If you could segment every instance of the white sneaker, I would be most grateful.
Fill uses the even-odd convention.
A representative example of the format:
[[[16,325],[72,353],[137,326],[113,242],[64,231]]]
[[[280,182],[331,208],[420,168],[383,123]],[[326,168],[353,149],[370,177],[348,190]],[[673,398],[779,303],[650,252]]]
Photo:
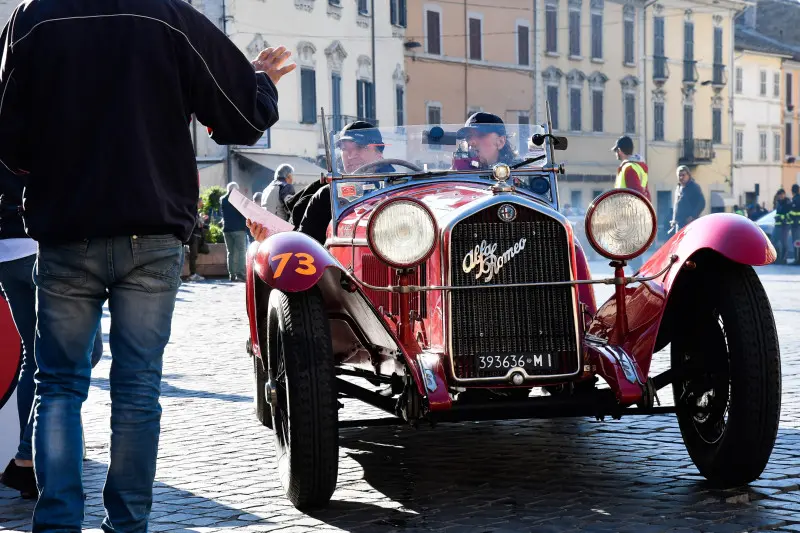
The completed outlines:
[[[196,273],[191,275],[187,278],[188,280],[189,281],[204,281],[205,279],[204,277]]]

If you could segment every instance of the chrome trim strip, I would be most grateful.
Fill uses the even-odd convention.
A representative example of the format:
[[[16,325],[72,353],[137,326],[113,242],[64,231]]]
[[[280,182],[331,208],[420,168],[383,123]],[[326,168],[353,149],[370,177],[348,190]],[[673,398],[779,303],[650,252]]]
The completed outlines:
[[[452,319],[445,324],[448,337],[447,342],[451,376],[456,383],[500,383],[507,382],[512,373],[521,371],[528,382],[534,382],[573,377],[579,375],[582,371],[582,357],[583,353],[577,312],[579,304],[579,299],[577,287],[574,283],[576,274],[572,254],[573,248],[569,247],[567,260],[570,267],[570,279],[567,285],[573,285],[573,320],[575,332],[577,368],[575,372],[564,374],[552,374],[544,376],[531,376],[521,368],[509,369],[506,375],[499,377],[477,378],[460,378],[455,375],[454,353],[452,342]],[[467,218],[479,212],[502,203],[511,203],[525,207],[550,217],[561,223],[567,235],[571,234],[569,223],[565,216],[552,209],[512,193],[501,193],[494,196],[475,203],[463,211],[442,230],[442,243],[443,248],[442,257],[445,264],[443,271],[446,286],[450,286],[451,261],[450,252],[450,237],[455,226]],[[450,317],[452,307],[451,294],[448,292],[446,300],[448,308],[442,317]],[[498,288],[498,284],[489,288]]]

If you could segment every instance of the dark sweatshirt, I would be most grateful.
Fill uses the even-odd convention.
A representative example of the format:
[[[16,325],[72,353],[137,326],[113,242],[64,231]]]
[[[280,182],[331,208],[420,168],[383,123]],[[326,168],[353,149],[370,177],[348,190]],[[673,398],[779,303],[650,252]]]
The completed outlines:
[[[192,112],[207,127],[216,143],[253,145],[278,118],[276,87],[264,73],[256,73],[248,60],[220,30],[184,0],[27,0],[15,10],[0,39],[4,57],[0,72],[0,94],[4,94],[0,115],[0,165],[27,177],[23,211],[29,236],[46,243],[101,237],[171,233],[186,242],[194,226],[198,192],[197,170],[189,127]]]
[[[21,213],[22,197],[24,185],[23,179],[13,174],[0,164],[0,239],[26,238]]]

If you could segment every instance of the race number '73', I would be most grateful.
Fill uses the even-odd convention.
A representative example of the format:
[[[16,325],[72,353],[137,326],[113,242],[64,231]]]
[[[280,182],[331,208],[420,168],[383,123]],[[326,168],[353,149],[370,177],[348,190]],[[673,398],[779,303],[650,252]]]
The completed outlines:
[[[310,255],[306,253],[290,253],[292,252],[275,255],[270,261],[279,261],[278,265],[274,273],[274,278],[279,278],[282,274],[289,261],[293,256],[297,259],[298,265],[294,271],[299,274],[304,275],[312,275],[316,273],[316,268],[314,265],[314,258]]]

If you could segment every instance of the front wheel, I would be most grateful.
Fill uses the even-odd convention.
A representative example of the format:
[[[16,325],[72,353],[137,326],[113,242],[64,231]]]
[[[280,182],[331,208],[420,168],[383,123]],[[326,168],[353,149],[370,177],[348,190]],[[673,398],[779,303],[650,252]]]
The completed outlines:
[[[269,381],[267,385],[267,397],[271,405],[279,475],[288,499],[300,510],[322,507],[328,503],[336,487],[338,468],[338,406],[335,385],[335,372],[329,323],[320,291],[315,288],[307,292],[286,294],[276,290],[271,291],[268,308],[269,354]]]
[[[781,407],[781,375],[779,345],[772,310],[766,294],[753,268],[721,260],[714,267],[686,273],[697,277],[691,285],[696,295],[689,306],[683,307],[676,321],[676,338],[672,341],[671,363],[677,377],[673,387],[674,398],[680,429],[689,454],[702,475],[714,484],[727,487],[750,483],[760,476],[767,464],[776,440]]]

